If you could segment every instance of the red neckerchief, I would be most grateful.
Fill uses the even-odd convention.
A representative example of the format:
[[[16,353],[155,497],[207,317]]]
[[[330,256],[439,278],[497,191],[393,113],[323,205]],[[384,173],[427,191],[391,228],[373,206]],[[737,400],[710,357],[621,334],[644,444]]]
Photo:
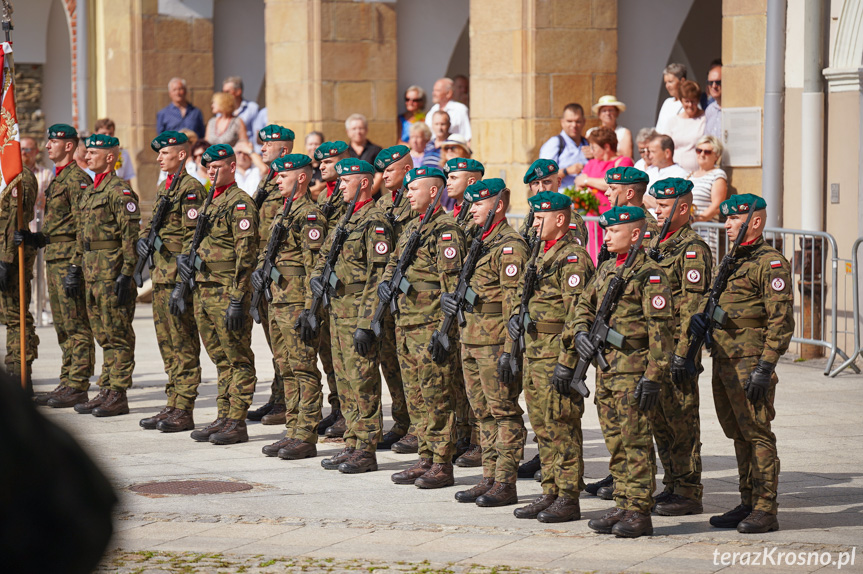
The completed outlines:
[[[213,195],[213,199],[215,199],[219,196],[226,190],[230,187],[236,183],[233,181],[228,184],[223,186],[216,187]]]
[[[758,239],[756,236],[756,238],[750,241],[745,242],[741,242],[740,246],[748,246],[754,244],[757,240]]]
[[[391,193],[392,201],[395,202],[396,197],[398,193],[398,189],[391,191]]]
[[[425,212],[419,215],[419,221],[422,221],[425,215]],[[440,205],[438,205],[435,209],[433,213],[437,213],[440,208]]]
[[[482,240],[485,240],[494,230],[494,229],[504,221],[505,221],[505,217],[504,219],[502,219],[498,222],[492,225],[492,226],[487,232],[483,233],[482,238]]]
[[[70,161],[70,162],[63,166],[59,167],[55,167],[55,177],[59,176],[62,171],[74,162],[75,161]]]
[[[625,262],[627,258],[628,254],[629,253],[622,253],[616,255],[616,266],[619,266]]]
[[[669,231],[666,235],[665,237],[660,240],[660,243],[664,242],[672,236],[677,230],[673,230],[675,231]]]
[[[165,185],[165,189],[169,191],[172,182],[175,176],[175,174],[170,174],[170,172],[167,176]]]
[[[366,205],[373,202],[373,198],[369,198],[369,199],[357,202],[354,208],[353,214],[354,214]]]
[[[544,251],[544,253],[546,253],[561,239],[559,238],[557,239],[550,240],[545,242]]]
[[[105,178],[109,175],[110,175],[111,171],[110,171],[102,173],[96,174],[95,173],[94,182],[94,188],[97,188]]]
[[[464,202],[461,203],[461,204],[454,206],[453,211],[453,218],[457,218],[463,208]]]
[[[327,196],[328,198],[332,196],[333,192],[335,191],[336,181],[331,181],[333,182],[326,182],[327,190]]]

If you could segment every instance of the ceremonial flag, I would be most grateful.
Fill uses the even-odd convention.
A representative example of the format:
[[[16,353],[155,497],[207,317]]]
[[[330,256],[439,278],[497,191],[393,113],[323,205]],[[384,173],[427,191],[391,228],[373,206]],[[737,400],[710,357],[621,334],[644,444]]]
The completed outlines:
[[[2,105],[0,109],[0,194],[16,184],[20,178],[23,168],[15,101],[12,53],[12,46],[10,42],[2,42],[2,51],[0,51],[0,68],[2,68],[2,93],[0,93],[0,101]]]

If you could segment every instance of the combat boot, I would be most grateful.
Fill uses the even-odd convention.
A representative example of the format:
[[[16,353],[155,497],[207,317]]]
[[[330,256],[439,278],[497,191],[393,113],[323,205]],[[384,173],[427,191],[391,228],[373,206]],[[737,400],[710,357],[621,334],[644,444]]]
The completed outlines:
[[[484,507],[496,507],[516,504],[518,500],[516,485],[515,483],[505,483],[495,482],[489,491],[477,498],[476,502],[477,506]]]
[[[342,451],[332,457],[325,458],[321,461],[321,465],[324,469],[331,470],[337,470],[341,464],[347,460],[353,455],[355,448],[346,446]]]
[[[169,406],[165,406],[160,412],[153,416],[139,420],[139,426],[147,430],[155,430],[159,422],[167,418],[170,413],[174,410],[174,407]]]
[[[391,430],[385,433],[377,444],[377,450],[389,450],[393,445],[403,438],[404,434],[399,434]]]
[[[455,465],[463,468],[478,467],[482,465],[482,449],[480,445],[475,444],[471,444],[468,450],[455,461]]]
[[[633,511],[627,511],[623,517],[612,527],[611,533],[618,537],[629,538],[636,538],[645,535],[652,535],[653,531],[652,522],[650,514]]]
[[[227,418],[221,429],[209,437],[209,443],[217,445],[227,445],[248,442],[249,438],[248,436],[246,423],[244,419],[240,420]]]
[[[102,404],[106,399],[110,389],[106,387],[102,387],[94,398],[82,403],[75,404],[74,407],[75,412],[82,414],[91,414],[94,409]]]
[[[325,436],[332,438],[338,438],[342,437],[346,431],[346,420],[340,412],[335,422],[325,430]]]
[[[469,503],[474,503],[482,495],[483,495],[489,491],[495,483],[493,478],[489,477],[483,477],[478,484],[470,489],[456,492],[455,498],[458,502]]]
[[[261,420],[263,417],[271,412],[275,405],[275,398],[271,395],[267,403],[266,403],[257,409],[248,411],[246,418],[251,421],[257,422]]]
[[[159,422],[156,427],[160,432],[167,433],[172,433],[190,430],[194,430],[195,426],[192,412],[178,408],[174,408],[167,418]]]
[[[532,502],[525,506],[517,508],[513,511],[514,517],[521,519],[536,519],[539,514],[553,504],[558,497],[556,494],[543,494],[538,497]]]
[[[468,437],[464,437],[456,442],[456,449],[452,459],[453,464],[464,454],[469,450],[471,445],[470,441]]]
[[[400,454],[412,454],[418,452],[418,439],[416,435],[412,434],[407,434],[400,440],[391,446],[391,451]]]
[[[662,502],[657,503],[654,507],[654,511],[658,514],[664,516],[680,516],[696,514],[701,514],[703,511],[703,506],[701,502],[693,499],[688,498],[675,494],[671,494]]]
[[[416,480],[425,474],[432,468],[432,458],[419,458],[412,466],[400,472],[396,473],[391,476],[391,480],[396,484],[405,485],[409,485],[414,484]]]
[[[607,477],[599,481],[591,483],[586,485],[584,491],[592,495],[597,496],[597,492],[600,488],[604,487],[613,486],[614,481],[613,477],[610,473]]]
[[[601,499],[606,500],[613,500],[614,496],[613,497],[614,489],[613,483],[611,486],[606,486],[599,488],[597,492],[597,496]]]
[[[534,458],[520,465],[519,465],[517,473],[518,478],[532,478],[541,468],[541,463],[538,453]]]
[[[278,452],[278,458],[286,460],[295,460],[313,457],[317,456],[316,445],[296,439],[293,443],[280,449]]]
[[[626,513],[624,509],[616,507],[605,513],[601,518],[593,519],[588,522],[588,527],[599,533],[606,534],[611,534],[614,526],[623,518]]]
[[[668,501],[671,496],[672,496],[673,492],[669,490],[665,490],[654,497],[654,506],[653,510],[655,511],[657,506],[664,503]]]
[[[190,435],[193,440],[200,442],[209,442],[210,436],[218,432],[224,425],[227,419],[223,417],[218,417],[218,418],[202,429],[194,430]]]
[[[752,511],[752,507],[742,504],[721,515],[712,516],[709,520],[710,525],[719,528],[736,528],[740,522],[747,518]]]
[[[284,402],[280,402],[275,404],[271,411],[261,418],[261,424],[266,425],[282,425],[286,424],[286,408]]]
[[[538,514],[537,521],[544,523],[556,523],[580,520],[580,506],[578,498],[571,498],[564,496],[559,496],[552,505]]]
[[[103,403],[92,410],[92,415],[98,417],[111,417],[121,415],[128,414],[130,411],[125,390],[109,390]]]
[[[325,435],[326,429],[335,424],[335,423],[341,416],[341,412],[339,408],[332,408],[330,414],[326,417],[322,419],[318,425],[317,430],[317,435]]]
[[[36,405],[43,406],[47,405],[48,400],[55,396],[62,390],[69,387],[61,383],[56,388],[49,392],[37,395],[33,400]]]
[[[299,440],[292,437],[286,436],[276,442],[262,447],[262,453],[269,457],[276,457],[281,449],[291,445]]]
[[[739,533],[765,533],[777,530],[779,529],[778,519],[776,514],[771,514],[761,510],[754,510],[736,526]]]
[[[414,483],[418,488],[425,489],[434,489],[452,486],[454,485],[453,465],[450,463],[434,463],[431,468]]]
[[[351,457],[347,460],[339,465],[338,471],[347,474],[356,474],[378,470],[378,466],[375,452],[370,452],[356,449]]]
[[[55,408],[66,408],[75,406],[87,402],[89,398],[87,390],[78,390],[67,386],[55,395],[49,398],[46,405]]]
[[[538,469],[534,475],[533,474],[533,479],[537,482],[542,482],[542,473],[541,468],[539,471]]]

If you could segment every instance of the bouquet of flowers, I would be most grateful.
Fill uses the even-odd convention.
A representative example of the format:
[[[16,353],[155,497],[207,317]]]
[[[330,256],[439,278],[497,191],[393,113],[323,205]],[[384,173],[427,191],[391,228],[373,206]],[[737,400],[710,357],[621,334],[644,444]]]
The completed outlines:
[[[599,215],[599,210],[600,204],[599,200],[591,189],[587,188],[576,189],[575,186],[569,186],[560,191],[572,199],[572,208],[581,215]]]

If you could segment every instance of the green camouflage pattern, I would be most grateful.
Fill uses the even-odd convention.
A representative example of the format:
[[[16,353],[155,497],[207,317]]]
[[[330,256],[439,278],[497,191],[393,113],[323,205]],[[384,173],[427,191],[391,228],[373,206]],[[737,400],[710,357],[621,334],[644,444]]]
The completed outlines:
[[[164,245],[153,254],[154,267],[149,270],[153,284],[174,286],[178,280],[177,276],[176,255],[188,251],[203,201],[206,196],[206,189],[195,178],[183,171],[176,189],[168,196],[167,182],[157,188],[156,203],[166,196],[170,203],[158,235]],[[150,229],[150,222],[141,229],[140,237],[145,239]]]
[[[644,212],[647,223],[647,227],[644,234],[643,247],[645,250],[649,250],[649,246],[660,233],[661,229],[655,216],[642,206],[640,207]]]
[[[80,212],[80,205],[88,187],[92,186],[92,180],[88,174],[78,166],[74,160],[51,181],[45,193],[45,217],[41,231],[48,238],[64,236],[64,241],[52,241],[44,247],[44,257],[47,262],[58,260],[68,260],[73,258],[78,247],[77,242],[69,237],[76,238],[81,225]]]
[[[179,316],[171,315],[169,308],[170,294],[175,286],[153,283],[153,315],[157,341],[168,378],[166,385],[167,406],[193,411],[201,379],[200,352],[200,339],[195,316],[191,313],[187,312]],[[193,308],[193,298],[190,293],[187,298],[187,306]]]
[[[329,188],[329,182],[327,182],[327,188],[320,193],[317,199],[317,203],[322,209],[328,202],[335,206],[335,207],[328,221],[328,234],[333,231],[338,223],[343,217],[347,209],[347,204],[342,199],[342,191],[336,188],[330,195]]]
[[[338,394],[338,387],[331,345],[330,319],[328,310],[321,308],[319,315],[320,330],[319,335],[320,342],[319,343],[318,355],[326,376],[328,390],[327,401],[333,409],[340,409],[340,400]]]
[[[90,318],[90,324],[93,335],[103,352],[103,364],[99,382],[99,387],[107,387],[116,391],[129,389],[132,385],[132,375],[134,368],[135,333],[132,324],[134,317],[137,288],[132,282],[130,301],[121,307],[118,303],[117,297],[114,293],[114,280],[86,281],[86,304]]]
[[[78,390],[88,390],[90,385],[89,379],[94,374],[95,356],[95,345],[89,320],[85,294],[72,298],[66,296],[62,283],[68,271],[69,259],[55,259],[46,263],[46,276],[49,298],[54,326],[62,356],[59,382]]]

